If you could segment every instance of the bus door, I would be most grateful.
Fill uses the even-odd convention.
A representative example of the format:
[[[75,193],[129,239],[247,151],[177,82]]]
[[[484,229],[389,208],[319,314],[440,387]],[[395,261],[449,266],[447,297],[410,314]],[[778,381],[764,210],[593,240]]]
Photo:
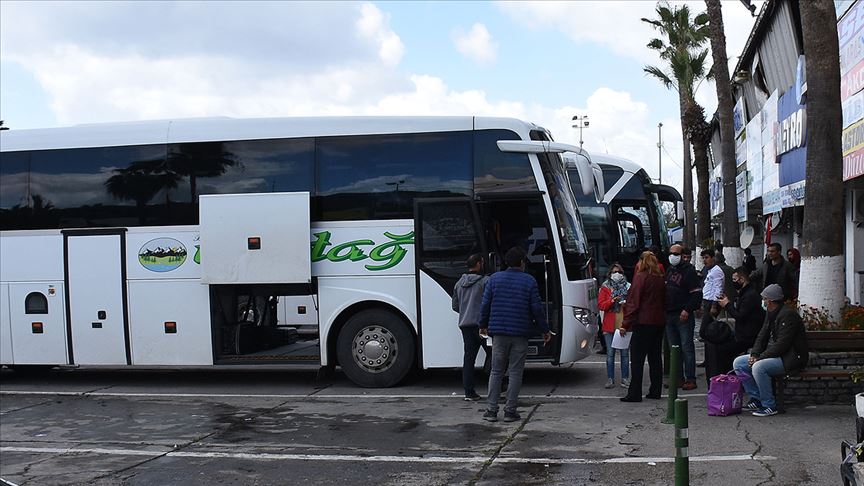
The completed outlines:
[[[463,350],[461,332],[458,326],[458,314],[452,310],[452,297],[454,286],[463,273],[467,271],[465,264],[468,257],[476,253],[486,254],[476,205],[468,198],[441,198],[437,199],[420,199],[415,201],[415,234],[418,331],[420,336],[422,364],[424,368],[451,366],[461,363]],[[478,363],[482,363],[483,353],[478,354]]]
[[[528,261],[525,272],[534,277],[537,282],[544,313],[552,329],[557,335],[561,336],[561,315],[562,303],[560,279],[555,262],[557,257],[546,211],[541,193],[484,194],[478,206],[488,252],[486,272],[490,274],[503,268],[504,255],[511,247],[519,247],[526,253]],[[528,359],[558,362],[561,354],[561,341],[556,337],[546,346],[543,342],[542,337],[539,333],[529,339]]]
[[[66,276],[70,344],[70,362],[81,365],[123,365],[130,364],[128,323],[126,313],[124,229],[107,229],[103,230],[67,230],[63,232],[65,238]]]

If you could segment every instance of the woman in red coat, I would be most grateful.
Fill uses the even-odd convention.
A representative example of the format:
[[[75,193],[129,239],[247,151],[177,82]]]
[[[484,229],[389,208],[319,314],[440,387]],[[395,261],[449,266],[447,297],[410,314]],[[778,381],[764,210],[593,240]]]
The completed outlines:
[[[606,364],[607,368],[607,381],[605,388],[612,388],[615,383],[615,357],[616,351],[620,352],[621,380],[621,386],[625,388],[629,387],[629,349],[612,349],[612,342],[614,334],[620,324],[623,313],[623,308],[630,285],[627,281],[620,264],[615,263],[610,268],[607,278],[600,288],[598,298],[598,307],[604,314],[602,326],[602,331],[607,350]]]
[[[637,265],[636,273],[626,299],[622,326],[619,331],[623,337],[629,332],[633,333],[630,345],[631,367],[631,380],[627,395],[620,400],[624,402],[640,402],[642,398],[642,388],[643,368],[647,356],[649,366],[650,386],[646,398],[657,399],[661,398],[662,378],[662,371],[661,349],[665,323],[665,300],[666,284],[656,256],[650,252],[643,252]]]

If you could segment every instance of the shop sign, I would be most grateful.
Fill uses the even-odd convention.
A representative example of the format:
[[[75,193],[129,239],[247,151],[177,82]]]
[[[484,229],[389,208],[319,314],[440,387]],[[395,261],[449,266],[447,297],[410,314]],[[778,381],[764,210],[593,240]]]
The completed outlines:
[[[779,188],[763,194],[763,214],[769,214],[780,211],[782,209],[781,198],[781,189]]]
[[[747,160],[747,168],[751,175],[751,186],[748,194],[751,201],[762,196],[762,180],[763,176],[762,172],[762,143],[761,136],[762,128],[760,111],[747,125],[746,130]]]
[[[860,120],[843,131],[842,136],[842,149],[844,157],[864,147],[864,120]]]
[[[739,98],[734,106],[733,111],[733,123],[735,135],[737,137],[744,131],[746,124],[745,110],[743,98]]]
[[[843,180],[845,181],[864,175],[864,147],[844,156],[843,157]]]
[[[804,204],[805,192],[805,187],[806,181],[802,180],[802,181],[782,187],[781,190],[781,206],[784,208],[797,206],[801,206]]]
[[[843,125],[844,130],[854,123],[864,118],[864,91],[859,91],[859,92],[848,98],[842,103]]]
[[[847,73],[841,77],[841,100],[847,99],[864,88],[864,61],[857,64]]]

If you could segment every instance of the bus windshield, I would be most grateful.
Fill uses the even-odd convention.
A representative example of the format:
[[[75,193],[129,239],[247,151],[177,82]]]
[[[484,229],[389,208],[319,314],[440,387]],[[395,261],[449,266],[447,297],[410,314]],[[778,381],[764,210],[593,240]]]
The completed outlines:
[[[571,281],[581,278],[576,267],[571,270],[571,266],[580,267],[585,264],[587,251],[586,244],[587,239],[584,233],[576,203],[560,155],[556,153],[543,153],[538,155],[553,208],[554,216],[558,229],[568,277]]]

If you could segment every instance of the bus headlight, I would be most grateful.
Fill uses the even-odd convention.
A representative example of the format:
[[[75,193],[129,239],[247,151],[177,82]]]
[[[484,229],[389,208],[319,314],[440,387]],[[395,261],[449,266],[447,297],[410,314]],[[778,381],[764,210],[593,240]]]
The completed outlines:
[[[575,320],[584,326],[585,326],[588,331],[596,333],[598,328],[597,321],[597,316],[588,309],[576,307],[573,307],[573,312]]]

